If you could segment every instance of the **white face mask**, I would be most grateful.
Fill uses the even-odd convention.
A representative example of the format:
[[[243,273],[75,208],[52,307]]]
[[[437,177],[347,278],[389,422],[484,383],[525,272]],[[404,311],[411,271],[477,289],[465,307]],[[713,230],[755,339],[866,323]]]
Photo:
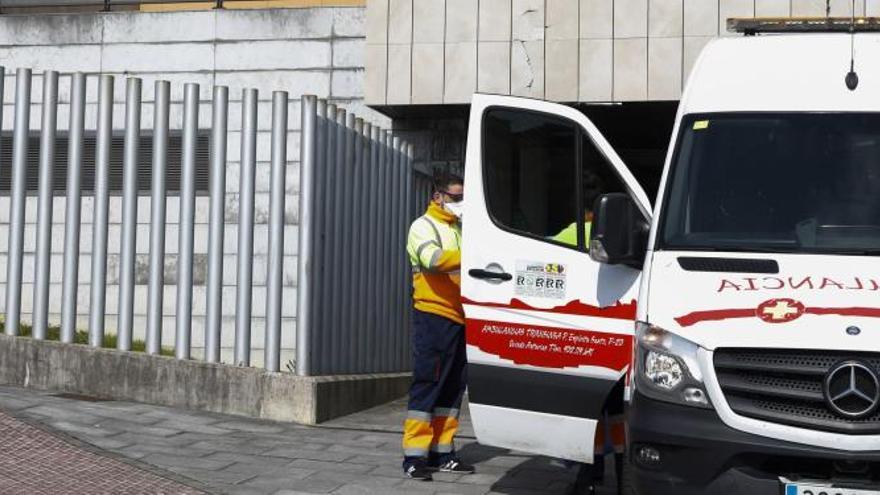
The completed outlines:
[[[444,204],[444,209],[451,213],[460,219],[462,218],[463,210],[463,200],[458,202],[448,202]]]

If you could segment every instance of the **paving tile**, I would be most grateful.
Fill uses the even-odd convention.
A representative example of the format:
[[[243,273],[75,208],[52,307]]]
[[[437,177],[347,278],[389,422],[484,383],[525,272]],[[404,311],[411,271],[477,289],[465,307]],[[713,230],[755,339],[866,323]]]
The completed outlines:
[[[130,441],[116,439],[117,436],[112,436],[108,437],[97,437],[87,438],[86,442],[98,448],[115,451],[131,445]]]
[[[117,430],[111,430],[78,424],[76,424],[66,421],[50,421],[49,423],[52,427],[77,436],[94,437],[111,436],[120,432]]]
[[[190,448],[215,452],[230,452],[246,454],[259,454],[267,451],[268,447],[253,444],[243,441],[234,442],[216,441],[200,441],[189,445]]]
[[[292,459],[305,459],[319,461],[343,461],[356,455],[355,452],[316,451],[293,447],[268,450],[260,455],[271,456]],[[343,451],[347,448],[342,447]]]
[[[13,411],[32,407],[36,405],[34,402],[30,401],[0,396],[0,409],[3,409]]]
[[[226,452],[219,452],[205,456],[206,459],[221,461],[227,461],[237,463],[270,465],[280,467],[290,464],[290,460],[286,458],[275,457],[262,455],[254,455]]]
[[[477,473],[461,477],[458,482],[466,484],[483,485],[490,485],[497,482],[497,481],[505,476],[504,472],[494,473],[482,473],[478,471]]]
[[[317,479],[311,480],[307,477],[299,479],[292,479],[288,477],[277,477],[259,476],[240,485],[247,488],[253,488],[266,490],[271,493],[278,490],[287,489],[318,493],[329,493],[343,485],[343,482],[339,481]]]
[[[140,445],[131,445],[114,450],[122,454],[133,453],[140,453],[145,456],[153,454],[165,454],[175,456],[191,457],[196,458],[203,457],[207,454],[203,451],[186,447],[165,445],[138,444]]]
[[[123,431],[128,433],[158,437],[168,437],[182,433],[182,430],[143,425],[127,421],[115,419],[102,419],[95,424],[95,427],[111,429],[115,431]]]
[[[34,407],[24,409],[20,411],[22,414],[33,417],[36,416],[55,419],[75,423],[83,423],[91,426],[101,421],[102,418],[93,414],[72,411],[64,408],[46,404],[41,404]]]
[[[201,458],[173,455],[161,454],[151,454],[144,457],[144,461],[149,463],[167,467],[186,467],[209,470],[219,470],[233,463],[228,461],[214,461]]]
[[[297,468],[310,469],[317,471],[333,471],[359,473],[367,473],[374,469],[374,466],[362,464],[348,463],[336,463],[325,461],[317,461],[302,459],[298,459],[291,463],[290,465]]]
[[[96,416],[102,419],[117,419],[131,423],[135,423],[143,425],[151,425],[159,421],[157,418],[146,416],[143,412],[133,411],[126,408],[114,408],[91,404],[92,403],[79,403],[72,401],[66,401],[69,402],[58,407],[68,410],[75,410],[75,411]]]
[[[231,485],[240,483],[251,479],[257,476],[257,473],[250,473],[232,472],[225,468],[219,471],[199,469],[187,467],[169,467],[168,470],[198,481],[208,484],[213,485],[227,484]]]
[[[340,481],[349,484],[353,484],[374,487],[374,491],[381,487],[381,488],[399,485],[406,479],[402,476],[382,476],[369,474],[349,473],[320,471],[308,476],[308,480],[317,480]]]
[[[239,421],[225,421],[213,425],[215,427],[244,432],[257,433],[280,433],[284,431],[283,427],[278,425],[255,422]]]
[[[235,463],[222,469],[227,472],[246,474],[251,474],[252,476],[265,475],[290,476],[295,478],[307,476],[314,471],[306,470],[299,470],[292,468],[288,464],[281,466],[271,464]]]
[[[182,432],[190,432],[217,435],[223,435],[231,432],[231,430],[203,423],[191,422],[184,420],[171,419],[160,421],[152,425],[153,427],[169,429]]]

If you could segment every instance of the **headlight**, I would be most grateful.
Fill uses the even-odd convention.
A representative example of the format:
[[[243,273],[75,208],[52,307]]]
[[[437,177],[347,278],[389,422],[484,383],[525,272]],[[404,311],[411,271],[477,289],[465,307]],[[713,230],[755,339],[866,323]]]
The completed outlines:
[[[684,375],[681,364],[671,355],[659,353],[654,351],[649,351],[645,359],[644,374],[652,384],[662,389],[669,390],[675,389],[682,381]]]
[[[702,375],[698,366],[697,355],[700,347],[692,342],[658,327],[638,321],[636,332],[638,342],[636,376],[636,389],[652,399],[698,407],[712,408],[703,385]]]

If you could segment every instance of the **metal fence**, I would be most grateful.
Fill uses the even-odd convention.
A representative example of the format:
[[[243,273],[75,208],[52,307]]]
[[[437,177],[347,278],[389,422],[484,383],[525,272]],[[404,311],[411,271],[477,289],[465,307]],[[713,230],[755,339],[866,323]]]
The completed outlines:
[[[265,351],[265,368],[279,372],[283,305],[297,304],[297,373],[303,375],[402,371],[409,368],[409,295],[411,280],[405,252],[406,229],[428,201],[431,180],[413,167],[413,147],[390,133],[314,96],[302,97],[299,256],[297,300],[282,300],[288,119],[288,93],[276,90],[272,100],[271,147]],[[250,366],[258,103],[257,89],[242,90],[234,363]],[[229,90],[224,86],[213,87],[209,173],[209,215],[206,296],[204,361],[218,362],[220,357]],[[199,85],[184,85],[179,210],[174,353],[177,359],[192,359],[196,139],[199,132]],[[159,354],[162,342],[169,118],[171,84],[156,80],[153,107],[149,257],[145,340],[147,353]],[[134,329],[135,278],[139,148],[141,132],[142,80],[129,77],[126,82],[117,343],[118,350],[131,351]],[[106,324],[110,154],[113,125],[114,77],[102,74],[99,79],[96,127],[95,175],[88,327],[89,345],[102,346]],[[60,340],[72,344],[76,333],[87,78],[83,73],[71,74]],[[19,68],[16,73],[6,296],[6,335],[19,335],[22,302],[28,134],[30,126],[32,70]],[[47,339],[50,271],[60,268],[51,266],[52,208],[54,154],[57,128],[59,73],[47,70],[43,75],[33,305],[33,338]],[[3,98],[5,76],[0,76],[0,103]]]
[[[175,354],[178,359],[191,359],[196,139],[199,127],[199,85],[186,83],[184,94],[183,143],[180,188],[179,248],[176,303]],[[93,228],[88,336],[90,345],[100,346],[104,338],[107,270],[110,149],[113,115],[113,76],[102,75],[99,82]],[[133,330],[135,242],[137,214],[137,171],[142,101],[142,80],[129,77],[126,88],[121,239],[117,349],[131,350]],[[210,228],[204,360],[217,363],[220,353],[222,267],[228,106],[228,88],[215,86],[213,96],[212,148],[210,162]],[[168,157],[170,82],[157,80],[154,113],[150,243],[146,351],[154,355],[160,352],[164,279],[166,182],[165,173]],[[86,76],[72,74],[62,292],[61,342],[74,342],[78,285],[83,140],[86,102]],[[19,69],[16,74],[10,225],[6,290],[6,334],[18,336],[20,328],[26,193],[25,182],[31,95],[31,69]],[[43,90],[33,316],[33,338],[45,339],[47,335],[53,192],[52,185],[57,118],[59,73],[48,70],[43,76]],[[269,278],[267,305],[266,369],[279,371],[281,320],[280,260],[285,248],[283,242],[288,93],[276,90],[273,94],[273,109],[269,235]],[[239,240],[237,299],[248,303],[239,305],[235,353],[235,364],[249,365],[254,192],[257,90],[245,89],[242,107],[242,213],[238,218]],[[0,98],[2,102],[4,78],[0,77]]]
[[[409,368],[409,334],[411,275],[405,251],[408,224],[427,203],[431,181],[413,168],[413,147],[388,131],[367,123],[333,104],[312,96],[304,96],[302,103],[300,230],[298,297],[297,373],[304,375],[401,371]]]

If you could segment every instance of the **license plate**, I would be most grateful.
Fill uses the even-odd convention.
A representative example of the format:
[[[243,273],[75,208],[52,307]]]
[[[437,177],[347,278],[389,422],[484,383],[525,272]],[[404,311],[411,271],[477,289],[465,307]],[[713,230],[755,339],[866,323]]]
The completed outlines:
[[[785,486],[785,495],[880,495],[880,490],[853,489],[851,488],[839,488],[827,486],[797,483],[787,483]]]

